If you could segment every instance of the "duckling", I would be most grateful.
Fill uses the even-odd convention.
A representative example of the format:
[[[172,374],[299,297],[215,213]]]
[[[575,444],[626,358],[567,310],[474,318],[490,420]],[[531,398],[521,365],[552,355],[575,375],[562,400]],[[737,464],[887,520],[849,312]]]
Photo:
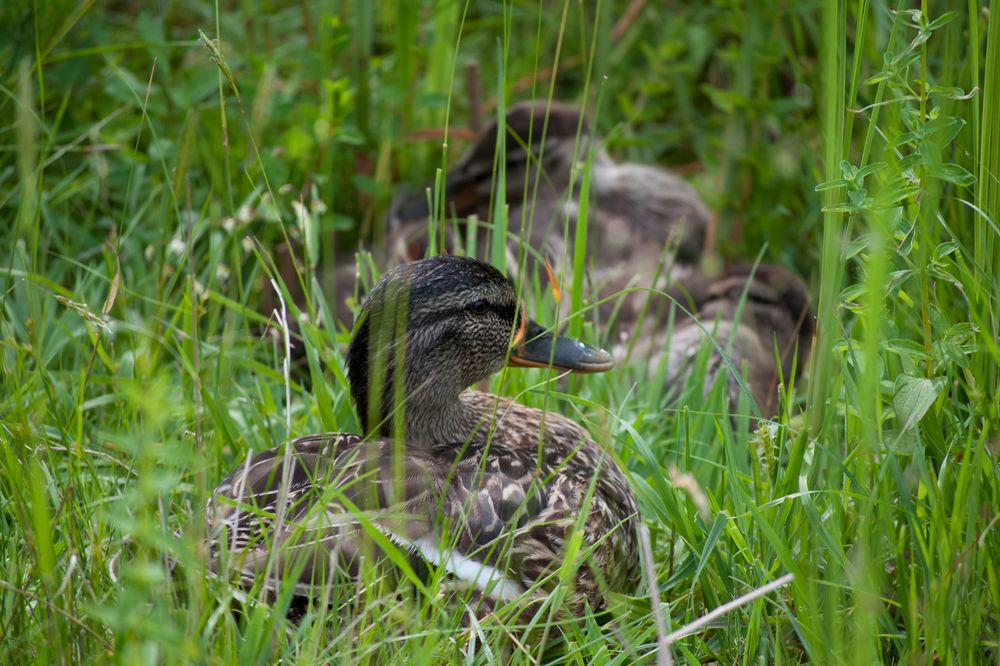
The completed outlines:
[[[553,102],[550,108],[539,102],[523,102],[512,106],[506,114],[505,195],[509,208],[509,228],[513,237],[511,254],[516,257],[517,243],[526,239],[537,255],[549,255],[558,267],[571,265],[572,243],[579,212],[578,193],[569,193],[575,165],[583,162],[593,139],[588,232],[588,249],[594,300],[607,298],[630,286],[663,288],[698,262],[712,213],[691,186],[678,176],[656,167],[632,163],[616,164],[595,139],[578,108]],[[485,253],[491,202],[498,125],[495,121],[485,129],[462,160],[448,173],[444,195],[445,214],[462,219],[472,215],[478,222],[479,249]],[[394,243],[396,261],[418,258],[426,246],[427,196],[422,194],[399,199],[392,207],[389,238],[406,240]],[[618,307],[614,298],[601,305],[602,317],[617,311],[620,328],[633,324],[645,297],[638,293],[621,297],[625,303]],[[446,229],[445,245],[459,246],[452,231]],[[677,250],[664,267],[668,243]],[[564,240],[564,222],[569,224],[568,245]],[[533,188],[540,168],[537,197]],[[529,233],[520,236],[522,222]],[[534,256],[529,254],[529,275]],[[653,279],[662,272],[656,286]]]
[[[597,444],[581,426],[560,414],[532,409],[507,398],[466,389],[509,365],[547,367],[582,373],[609,371],[614,361],[606,351],[547,332],[528,319],[510,280],[492,266],[470,258],[444,255],[391,268],[373,287],[361,309],[346,359],[351,395],[365,435],[333,433],[306,436],[248,458],[218,485],[208,508],[210,569],[221,575],[235,574],[247,586],[267,574],[266,589],[275,590],[282,578],[290,578],[297,596],[317,596],[336,571],[356,577],[362,557],[381,554],[365,536],[359,517],[417,561],[442,568],[475,593],[491,599],[538,598],[535,590],[552,588],[565,555],[564,551],[582,511],[583,550],[569,602],[574,611],[605,605],[604,590],[631,591],[638,585],[637,504],[624,474],[611,453]]]
[[[746,384],[760,415],[772,416],[778,407],[778,380],[788,382],[799,377],[811,351],[814,323],[808,290],[800,278],[782,267],[764,264],[759,266],[739,265],[730,268],[716,281],[694,280],[689,292],[697,310],[697,319],[680,315],[668,342],[664,332],[649,335],[636,346],[642,356],[648,354],[650,369],[656,369],[666,354],[666,384],[672,387],[685,386],[694,367],[696,357],[706,340],[706,332],[712,335],[727,355],[737,373],[746,373]],[[736,409],[741,389],[739,379],[730,370],[717,348],[710,349],[703,389],[706,396],[720,373],[727,373],[725,399],[731,409]],[[740,313],[739,306],[745,290],[746,296]],[[620,347],[618,356],[625,355]]]

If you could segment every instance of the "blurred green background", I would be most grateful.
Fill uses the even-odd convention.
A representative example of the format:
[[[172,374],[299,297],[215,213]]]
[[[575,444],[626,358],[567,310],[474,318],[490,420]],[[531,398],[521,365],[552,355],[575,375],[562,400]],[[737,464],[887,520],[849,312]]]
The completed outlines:
[[[296,626],[259,604],[234,615],[232,589],[205,574],[198,536],[208,492],[245,454],[318,429],[356,431],[337,345],[347,339],[321,296],[323,281],[303,280],[311,296],[302,325],[306,358],[286,404],[280,341],[260,332],[270,316],[260,297],[273,249],[288,236],[303,242],[307,262],[323,267],[384,234],[384,217],[397,186],[412,192],[461,155],[478,125],[495,116],[496,100],[559,99],[587,108],[614,157],[667,166],[686,176],[718,214],[715,248],[721,257],[766,260],[797,270],[815,294],[820,332],[806,390],[788,393],[775,420],[729,422],[718,390],[703,401],[671,406],[638,366],[572,384],[568,393],[535,390],[547,376],[537,371],[503,377],[496,389],[573,416],[618,452],[631,477],[655,545],[654,574],[670,631],[788,572],[795,582],[672,644],[673,659],[687,663],[1000,663],[998,407],[1000,220],[1000,6],[995,2],[855,2],[435,1],[163,2],[50,0],[0,3],[0,654],[6,662],[385,663],[488,662],[489,649],[465,655],[461,619],[372,584],[352,602],[353,613],[318,612]],[[513,651],[518,662],[625,663],[653,660],[659,638],[649,599],[640,594],[610,622],[587,618],[563,628],[561,645],[549,651]],[[507,632],[495,623],[480,629],[479,640],[499,651]]]

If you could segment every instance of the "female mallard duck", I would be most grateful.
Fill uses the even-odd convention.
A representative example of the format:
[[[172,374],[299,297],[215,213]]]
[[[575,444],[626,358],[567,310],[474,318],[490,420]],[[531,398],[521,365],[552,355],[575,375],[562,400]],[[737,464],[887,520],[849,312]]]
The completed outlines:
[[[364,552],[378,555],[360,522],[366,523],[417,560],[441,568],[488,598],[508,599],[553,585],[572,531],[581,525],[583,546],[570,604],[578,611],[585,601],[600,608],[606,590],[627,591],[637,585],[636,502],[619,465],[577,424],[561,415],[529,408],[506,398],[465,389],[508,365],[548,367],[579,372],[601,372],[612,368],[613,360],[605,351],[547,333],[527,319],[509,280],[495,268],[470,258],[440,256],[395,267],[376,283],[361,310],[346,360],[352,398],[367,436],[339,433],[307,436],[249,458],[216,487],[208,515],[211,529],[210,568],[220,574],[236,573],[247,584],[265,574],[292,581],[301,597],[322,589],[337,571],[353,575]]]
[[[650,358],[649,368],[658,368],[662,354],[666,354],[666,384],[672,387],[685,386],[708,334],[715,338],[719,347],[710,349],[703,387],[705,394],[711,389],[720,373],[726,372],[726,399],[731,410],[736,408],[741,390],[741,379],[745,371],[745,383],[761,415],[770,417],[778,407],[778,381],[788,382],[800,375],[811,350],[814,325],[808,290],[800,278],[784,268],[766,264],[757,266],[741,265],[729,268],[718,280],[690,280],[688,296],[693,300],[697,318],[679,317],[669,341],[661,328],[652,323],[650,329],[660,329],[647,334],[637,345],[640,355]],[[719,352],[720,348],[726,351],[730,367]]]
[[[680,177],[656,167],[632,163],[616,164],[593,137],[578,108],[558,103],[547,105],[530,101],[513,105],[505,115],[505,199],[508,205],[513,256],[518,255],[516,243],[524,239],[538,252],[551,257],[557,266],[571,266],[579,193],[570,191],[575,165],[584,163],[592,140],[588,246],[594,299],[604,299],[628,287],[663,287],[674,279],[679,279],[699,261],[711,212],[693,188]],[[448,217],[486,221],[491,217],[498,127],[495,121],[482,132],[463,159],[447,173],[443,207]],[[388,238],[390,261],[412,260],[423,256],[427,243],[427,195],[423,193],[397,199],[392,208]],[[605,317],[617,309],[619,328],[628,329],[638,315],[646,295],[640,292],[605,301],[601,310]],[[486,251],[489,225],[480,222],[477,232],[481,251]],[[460,244],[446,225],[445,248],[452,252]],[[564,236],[564,223],[569,223],[569,236]],[[677,249],[670,260],[670,248]],[[526,233],[520,234],[523,221]]]

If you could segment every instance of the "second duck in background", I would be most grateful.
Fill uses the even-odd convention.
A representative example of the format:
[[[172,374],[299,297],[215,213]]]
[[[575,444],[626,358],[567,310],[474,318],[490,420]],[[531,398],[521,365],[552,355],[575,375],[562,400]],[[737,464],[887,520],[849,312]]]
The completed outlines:
[[[730,267],[716,281],[698,277],[688,281],[688,294],[695,307],[692,317],[678,311],[674,328],[668,332],[664,312],[645,322],[634,343],[620,345],[614,352],[620,362],[627,357],[649,360],[646,366],[651,376],[665,361],[667,386],[677,399],[688,383],[702,350],[707,354],[705,376],[700,392],[706,397],[720,375],[725,376],[725,400],[729,411],[737,410],[744,382],[760,416],[774,416],[779,406],[779,385],[787,386],[800,377],[810,354],[814,329],[814,318],[808,288],[798,276],[779,266],[765,264],[755,267],[743,264]]]
[[[571,270],[573,246],[579,210],[580,172],[592,149],[587,242],[591,302],[608,298],[601,306],[602,324],[614,313],[619,328],[631,328],[645,299],[645,292],[621,293],[626,287],[665,287],[688,274],[699,261],[712,214],[693,187],[678,176],[655,166],[614,162],[578,108],[557,102],[528,101],[512,105],[505,115],[506,136],[503,162],[509,231],[508,256],[514,267],[520,249],[527,257],[528,275],[533,275],[539,256],[551,258],[557,274]],[[480,134],[464,157],[448,171],[442,205],[446,221],[457,220],[458,226],[445,224],[443,249],[453,252],[464,244],[462,236],[469,233],[476,238],[477,256],[484,257],[488,251],[498,163],[496,152],[498,125],[495,121]],[[428,193],[423,191],[396,199],[391,210],[387,246],[390,264],[422,257],[427,247]]]

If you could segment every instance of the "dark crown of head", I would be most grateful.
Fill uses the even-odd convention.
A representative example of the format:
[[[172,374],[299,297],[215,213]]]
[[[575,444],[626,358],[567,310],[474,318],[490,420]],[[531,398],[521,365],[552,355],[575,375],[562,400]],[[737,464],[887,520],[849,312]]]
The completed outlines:
[[[441,255],[396,266],[381,277],[371,290],[360,311],[347,353],[347,375],[359,417],[367,426],[368,412],[369,374],[372,354],[392,350],[391,343],[387,350],[375,349],[379,342],[395,339],[397,332],[403,333],[439,323],[461,305],[464,294],[471,292],[510,295],[510,314],[515,313],[514,289],[508,278],[493,266],[470,258],[447,255]],[[407,307],[406,319],[400,322],[397,307],[405,302]],[[394,355],[390,353],[381,361],[392,365]],[[391,327],[387,337],[383,327]],[[401,322],[405,331],[398,330]]]
[[[514,141],[528,142],[529,135],[534,143],[539,143],[544,129],[547,142],[576,138],[578,129],[583,137],[589,132],[586,119],[580,127],[581,111],[574,107],[554,101],[549,109],[544,100],[533,102],[522,102],[511,106],[506,113],[505,119],[508,135],[508,150],[512,150]],[[497,123],[495,119],[485,128],[468,153],[481,159],[493,156],[496,148],[497,134]]]

